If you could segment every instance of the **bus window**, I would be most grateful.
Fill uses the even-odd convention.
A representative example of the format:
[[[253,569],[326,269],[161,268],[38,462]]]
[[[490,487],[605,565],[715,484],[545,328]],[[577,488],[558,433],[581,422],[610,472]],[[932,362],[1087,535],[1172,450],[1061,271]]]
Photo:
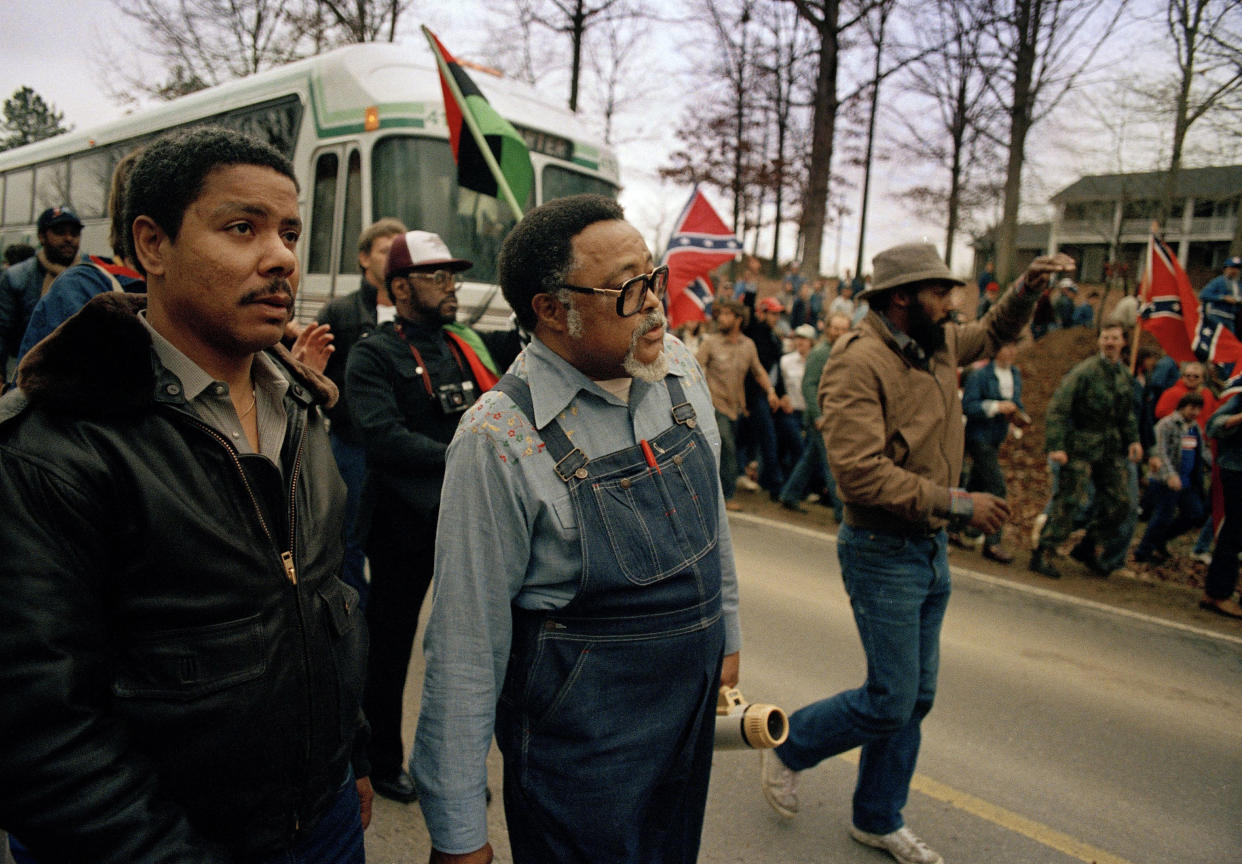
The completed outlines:
[[[80,218],[89,218],[105,216],[107,200],[113,166],[113,158],[116,154],[112,149],[103,149],[72,158],[69,164],[69,183],[75,208]]]
[[[70,194],[68,178],[68,161],[55,161],[36,166],[34,183],[35,199],[35,211],[41,213],[44,209],[64,205],[73,206]]]
[[[331,269],[332,232],[335,215],[336,189],[339,159],[335,153],[325,153],[317,160],[313,185],[310,242],[307,273],[329,274]]]
[[[358,149],[352,149],[348,156],[342,230],[340,241],[341,250],[339,258],[338,273],[342,275],[354,275],[359,272],[357,242],[362,229],[362,199],[360,155]]]
[[[569,170],[557,165],[546,165],[542,173],[542,201],[546,202],[557,198],[586,193],[600,194],[615,199],[618,193],[617,187],[607,181],[578,172]]]
[[[33,169],[10,172],[6,176],[6,192],[4,206],[4,225],[20,225],[32,222],[33,178]]]
[[[455,166],[448,140],[389,135],[377,142],[372,154],[372,211],[377,218],[392,216],[399,219],[412,229],[432,231],[442,237],[455,257],[471,260],[475,266],[465,274],[468,281],[495,282],[498,278],[496,264],[501,242],[516,221],[509,207],[495,198],[457,187]]]

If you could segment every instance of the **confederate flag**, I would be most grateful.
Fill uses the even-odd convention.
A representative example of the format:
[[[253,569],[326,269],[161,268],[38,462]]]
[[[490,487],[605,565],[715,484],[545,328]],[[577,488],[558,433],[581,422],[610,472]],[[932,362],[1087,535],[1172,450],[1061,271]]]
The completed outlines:
[[[470,77],[430,30],[424,26],[422,30],[429,41],[439,69],[452,151],[458,167],[458,186],[507,201],[502,185],[506,183],[512,194],[511,208],[516,208],[519,219],[534,186],[534,170],[525,141],[512,125],[493,109]],[[483,152],[485,146],[494,159],[495,169],[488,164]]]
[[[1147,266],[1143,281],[1142,327],[1153,334],[1166,353],[1179,363],[1198,360],[1220,364],[1237,364],[1242,361],[1242,344],[1234,334],[1219,323],[1206,318],[1186,274],[1168,246],[1153,234],[1149,242]]]
[[[1195,321],[1198,313],[1198,301],[1186,274],[1168,246],[1153,233],[1149,240],[1146,267],[1142,282],[1141,295],[1144,301],[1141,312],[1141,327],[1153,334],[1164,351],[1178,363],[1193,361],[1197,359],[1193,350],[1187,321]]]
[[[708,273],[722,264],[733,260],[741,250],[741,245],[696,185],[686,205],[675,224],[661,263],[669,267],[668,302],[670,328],[689,321],[704,320],[709,316],[713,292]]]

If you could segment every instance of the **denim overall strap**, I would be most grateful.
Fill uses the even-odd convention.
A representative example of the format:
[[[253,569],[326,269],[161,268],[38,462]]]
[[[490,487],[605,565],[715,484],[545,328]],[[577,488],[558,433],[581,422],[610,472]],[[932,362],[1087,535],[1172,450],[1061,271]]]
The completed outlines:
[[[650,454],[639,444],[587,459],[582,470],[565,479],[579,528],[583,567],[576,596],[559,610],[513,610],[513,639],[509,667],[498,708],[496,734],[505,759],[505,803],[515,864],[593,861],[693,863],[697,856],[711,762],[715,704],[723,645],[718,554],[719,486],[713,454],[676,375],[664,379],[672,405],[670,427],[647,442]],[[551,459],[560,463],[574,451],[553,442],[566,437],[555,419],[540,431]],[[525,411],[526,407],[503,380],[499,385]]]
[[[558,423],[553,420],[542,429],[538,430],[549,453],[555,461],[555,471],[563,481],[568,482],[576,476],[580,479],[584,479],[588,460],[581,450],[572,445]],[[528,383],[524,380],[511,373],[505,373],[493,388],[510,396],[529,421],[534,424],[534,413],[533,401]]]

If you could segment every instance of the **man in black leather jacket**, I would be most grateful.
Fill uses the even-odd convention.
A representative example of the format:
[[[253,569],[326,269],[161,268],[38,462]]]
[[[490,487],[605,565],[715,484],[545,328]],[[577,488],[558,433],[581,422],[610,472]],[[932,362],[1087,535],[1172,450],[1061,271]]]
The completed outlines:
[[[362,822],[369,819],[370,787],[351,770],[366,638],[352,590],[339,580],[345,491],[330,451],[322,413],[335,399],[335,387],[278,346],[299,280],[295,245],[301,230],[293,166],[269,146],[230,130],[200,129],[152,143],[134,168],[127,197],[130,256],[146,274],[149,295],[101,294],[24,359],[17,390],[0,401],[0,719],[0,821],[39,861],[132,862],[362,862]]]
[[[361,231],[358,244],[358,258],[362,276],[359,290],[336,297],[322,308],[317,317],[318,323],[330,325],[333,349],[323,373],[338,387],[338,401],[328,412],[332,450],[348,490],[345,531],[345,556],[342,579],[360,593],[359,604],[365,613],[368,590],[365,574],[365,538],[358,526],[359,507],[365,475],[365,450],[362,438],[350,419],[345,382],[345,369],[351,349],[361,337],[395,316],[395,308],[387,293],[384,280],[388,252],[395,237],[407,232],[405,225],[395,218],[383,218]]]

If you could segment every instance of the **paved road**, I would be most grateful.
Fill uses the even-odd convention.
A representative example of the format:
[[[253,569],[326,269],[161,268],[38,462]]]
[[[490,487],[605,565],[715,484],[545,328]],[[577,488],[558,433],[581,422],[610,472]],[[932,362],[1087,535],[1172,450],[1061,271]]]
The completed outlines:
[[[955,570],[954,594],[944,632],[941,683],[937,706],[924,725],[924,745],[906,819],[953,864],[1098,862],[1104,864],[1242,862],[1242,678],[1242,641],[1162,623]],[[742,690],[751,700],[775,702],[790,709],[861,681],[864,665],[829,537],[819,533],[741,514],[732,521],[742,592],[744,635]],[[701,862],[832,862],[881,864],[892,859],[848,839],[849,801],[855,774],[856,752],[829,761],[802,776],[802,812],[794,821],[782,821],[767,807],[757,787],[757,758],[753,753],[723,752],[716,756]],[[380,800],[367,846],[371,862],[423,862],[429,846],[418,809]],[[491,813],[498,862],[509,861],[499,805]],[[418,690],[412,686],[406,700],[412,726]],[[493,751],[492,776],[499,778],[500,758]],[[416,657],[411,680],[420,674]]]

